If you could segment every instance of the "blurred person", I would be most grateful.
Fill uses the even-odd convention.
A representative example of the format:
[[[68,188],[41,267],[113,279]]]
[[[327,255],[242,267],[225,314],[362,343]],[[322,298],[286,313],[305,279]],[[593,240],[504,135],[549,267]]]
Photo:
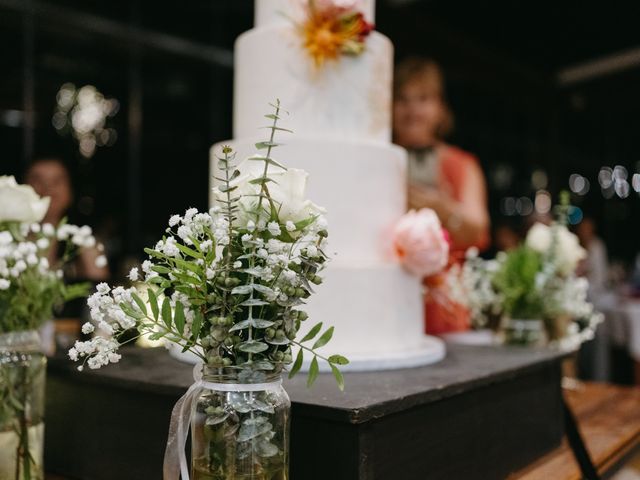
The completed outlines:
[[[445,100],[444,79],[440,67],[432,60],[414,58],[404,61],[397,67],[394,79],[394,93],[393,124],[394,142],[406,148],[409,153],[409,208],[417,209],[427,207],[435,210],[451,237],[453,251],[458,254],[473,246],[483,249],[489,244],[489,219],[485,178],[477,159],[471,154],[444,142],[445,137],[453,128],[453,116]]]
[[[24,177],[25,182],[33,187],[38,195],[51,197],[49,208],[42,221],[43,225],[47,223],[57,226],[68,213],[73,203],[73,192],[69,170],[60,158],[53,157],[42,157],[33,161],[26,170]],[[40,333],[43,349],[48,355],[53,355],[57,346],[63,349],[67,348],[79,337],[81,319],[86,317],[86,301],[80,298],[66,303],[62,310],[55,312],[56,321],[46,322],[41,329]],[[109,276],[109,272],[106,266],[96,266],[96,260],[101,254],[97,248],[84,248],[80,253],[75,261],[65,266],[65,278],[75,281],[89,280],[95,282],[107,280]],[[49,263],[54,266],[63,253],[56,242],[52,241],[49,253]]]
[[[497,252],[513,250],[519,246],[522,240],[521,236],[516,228],[509,222],[501,222],[496,225],[493,230],[493,246]]]
[[[453,117],[445,98],[444,77],[438,64],[428,59],[412,58],[398,64],[394,78],[393,130],[394,142],[406,148],[409,152],[408,205],[410,209],[430,208],[434,210],[449,233],[451,241],[451,259],[453,263],[462,261],[466,250],[472,246],[484,251],[489,245],[489,219],[485,178],[477,159],[471,154],[446,143],[444,139],[453,127]],[[469,313],[461,305],[439,299],[448,298],[444,273],[425,279],[427,294],[425,299],[426,333],[437,334],[467,330],[469,326]]]
[[[47,196],[51,198],[50,205],[42,223],[50,223],[56,227],[67,214],[73,202],[73,192],[69,170],[61,159],[53,157],[43,157],[33,161],[25,173],[25,182],[33,187],[40,196]],[[109,276],[109,272],[106,266],[96,266],[96,260],[101,254],[96,247],[92,249],[83,249],[76,261],[72,266],[73,272],[68,273],[76,279],[90,280],[96,282],[107,280]],[[49,255],[50,264],[54,264],[59,253],[56,245],[52,245]]]
[[[596,225],[594,219],[590,217],[586,217],[575,227],[575,232],[579,239],[581,245],[587,251],[587,255],[578,268],[578,274],[587,278],[589,282],[589,294],[591,301],[597,305],[601,296],[607,292],[607,285],[609,268],[607,250],[606,246],[602,240],[597,234]]]

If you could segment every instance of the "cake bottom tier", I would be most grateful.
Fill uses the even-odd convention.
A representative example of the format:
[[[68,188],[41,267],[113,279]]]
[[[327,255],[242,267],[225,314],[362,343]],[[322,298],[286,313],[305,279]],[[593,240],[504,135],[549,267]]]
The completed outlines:
[[[310,316],[302,330],[307,330],[320,321],[335,327],[335,332],[330,343],[319,351],[324,355],[339,354],[346,356],[351,363],[342,370],[358,371],[396,369],[425,365],[439,361],[445,356],[445,346],[441,339],[424,335],[424,324],[422,287],[419,281],[394,264],[387,264],[371,266],[346,266],[333,264],[324,272],[325,280],[304,308]]]

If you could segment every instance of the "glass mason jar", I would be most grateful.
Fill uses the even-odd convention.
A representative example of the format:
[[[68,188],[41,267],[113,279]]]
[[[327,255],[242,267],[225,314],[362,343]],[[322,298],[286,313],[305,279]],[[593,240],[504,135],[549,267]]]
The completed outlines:
[[[573,322],[572,316],[564,315],[560,315],[554,318],[549,318],[545,319],[545,326],[549,339],[553,341],[556,340],[560,340],[564,338],[570,334],[570,327]]]
[[[547,335],[544,322],[538,319],[509,319],[504,328],[504,336],[506,344],[532,346],[541,346],[547,344]]]
[[[45,387],[46,367],[46,358],[42,351],[39,335],[36,331],[23,331],[0,334],[0,480],[44,480],[43,459]]]
[[[251,380],[244,378],[240,384],[237,373],[204,367],[203,376],[204,387],[195,402],[191,423],[192,441],[192,480],[288,480],[290,413],[290,400],[283,387],[280,373],[254,375]]]

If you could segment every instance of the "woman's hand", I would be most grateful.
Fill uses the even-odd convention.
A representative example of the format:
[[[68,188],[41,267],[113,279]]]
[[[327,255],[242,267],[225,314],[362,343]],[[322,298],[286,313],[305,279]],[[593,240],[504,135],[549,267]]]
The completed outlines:
[[[430,208],[436,211],[440,215],[439,209],[440,211],[444,203],[454,201],[447,193],[431,187],[425,187],[414,183],[410,183],[408,189],[408,205],[409,209],[414,209],[418,210],[422,208]]]
[[[489,222],[488,213],[486,207],[486,189],[483,175],[479,167],[474,163],[470,163],[465,172],[462,191],[462,199],[456,200],[447,188],[434,188],[426,187],[410,182],[408,189],[408,205],[410,209],[431,208],[436,212],[443,225],[449,232],[455,245],[461,248],[465,248],[476,245],[485,246]]]

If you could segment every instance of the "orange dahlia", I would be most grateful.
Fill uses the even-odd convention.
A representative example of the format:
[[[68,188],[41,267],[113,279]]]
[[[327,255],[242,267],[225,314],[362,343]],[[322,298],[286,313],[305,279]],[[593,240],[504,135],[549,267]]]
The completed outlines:
[[[337,6],[330,2],[324,2],[321,6],[311,0],[308,7],[308,18],[301,27],[304,39],[304,46],[314,60],[316,65],[320,66],[327,60],[336,60],[340,54],[359,55],[364,49],[364,42],[369,33],[373,30],[374,26],[365,20],[362,13],[346,7]]]

